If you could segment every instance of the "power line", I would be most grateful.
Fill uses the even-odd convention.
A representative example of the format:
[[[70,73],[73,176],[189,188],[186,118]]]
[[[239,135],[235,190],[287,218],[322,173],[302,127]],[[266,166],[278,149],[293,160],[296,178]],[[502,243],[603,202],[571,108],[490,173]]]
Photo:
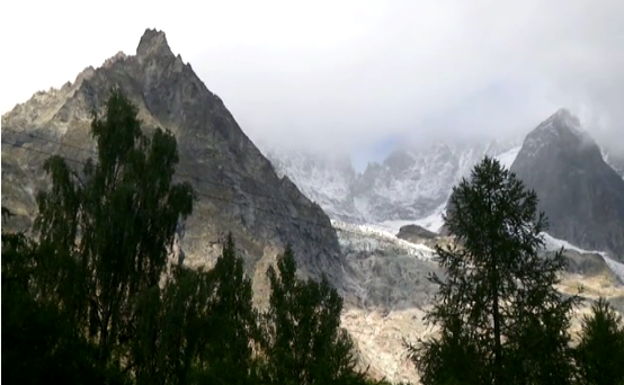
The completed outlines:
[[[238,201],[201,192],[195,191],[197,195],[213,200],[225,202],[236,205],[249,207],[253,210],[287,218],[293,220],[307,223],[316,226],[356,235],[360,235],[362,233],[344,228],[335,228],[331,223],[327,224],[273,211],[260,208],[243,201]],[[2,143],[10,146],[28,151],[31,151],[50,156],[58,156],[65,160],[84,165],[84,161],[52,153],[52,152],[42,150],[31,147],[25,147],[17,143],[13,143],[3,140]],[[47,138],[30,133],[26,133],[22,131],[16,134],[24,133],[29,136],[40,139],[45,142],[73,148],[77,150],[97,155],[97,151],[92,150],[69,144],[51,140]],[[224,183],[204,178],[200,178],[189,174],[177,171],[173,174],[182,178],[188,178],[193,180],[229,188],[233,186]],[[266,195],[248,191],[240,188],[241,191],[247,194],[267,199],[276,202],[291,204],[293,202]]]
[[[25,134],[32,138],[37,138],[45,142],[55,144],[62,147],[65,146],[97,156],[98,152],[90,149],[84,148],[70,144],[57,141],[30,133],[20,131],[15,134]],[[212,179],[202,178],[187,173],[181,172],[176,170],[174,175],[178,176],[178,177],[191,179],[197,182],[203,182],[221,187],[230,187],[232,186]],[[291,204],[292,202],[287,200],[281,199],[271,196],[248,191],[241,188],[241,191],[251,195],[281,202],[287,204]],[[30,151],[30,150],[44,154],[53,155],[57,155],[52,153],[41,150],[38,150],[31,147],[24,147],[16,143],[2,142],[17,148],[22,148]],[[73,162],[84,164],[82,161],[64,156],[63,158]]]
[[[309,220],[304,218],[299,218],[294,216],[260,208],[243,201],[237,202],[231,199],[221,197],[209,194],[203,192],[195,191],[196,194],[210,199],[226,202],[237,205],[241,205],[249,207],[255,210],[265,212],[269,214],[285,217],[291,219],[309,223],[316,226],[335,229],[331,224],[326,224]],[[10,146],[28,151],[31,151],[46,155],[52,156],[56,155],[65,160],[85,165],[83,161],[65,156],[61,156],[48,151],[22,146],[17,143],[8,142],[3,139],[1,142]],[[232,186],[226,184],[202,179],[200,178],[188,175],[178,175],[178,176],[190,178],[195,180],[211,182],[217,185],[230,187]],[[240,189],[244,192],[251,195],[267,198],[277,202],[278,201],[292,203],[291,201],[279,200],[272,197],[254,193]]]

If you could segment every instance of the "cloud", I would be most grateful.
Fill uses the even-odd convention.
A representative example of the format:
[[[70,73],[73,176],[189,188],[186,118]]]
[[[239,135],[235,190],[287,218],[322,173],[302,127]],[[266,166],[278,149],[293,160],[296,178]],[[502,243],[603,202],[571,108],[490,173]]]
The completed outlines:
[[[110,1],[97,8],[86,8],[83,2],[65,0],[58,2],[11,2],[6,13],[11,15],[1,26],[5,47],[12,59],[3,61],[1,108],[4,112],[39,89],[61,85],[89,65],[98,65],[121,49],[132,54],[145,27],[154,27],[165,31],[173,51],[187,60],[212,91],[219,94],[252,140],[340,151],[346,150],[374,158],[377,144],[401,136],[424,141],[434,137],[494,136],[535,126],[562,105],[580,116],[585,126],[601,140],[612,143],[624,134],[624,6],[621,0],[548,0],[501,1],[487,0],[387,0],[319,0],[312,2],[232,0],[225,2]]]

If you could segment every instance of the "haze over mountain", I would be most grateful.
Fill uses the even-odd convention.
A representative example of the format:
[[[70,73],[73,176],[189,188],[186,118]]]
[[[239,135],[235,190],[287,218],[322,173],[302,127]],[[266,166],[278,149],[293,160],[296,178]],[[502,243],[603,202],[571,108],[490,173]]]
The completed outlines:
[[[261,148],[277,169],[279,173],[288,175],[304,194],[317,203],[333,218],[355,223],[370,223],[395,220],[416,220],[428,215],[447,201],[452,186],[469,173],[471,168],[485,155],[500,156],[510,166],[522,140],[521,135],[508,138],[489,141],[438,141],[429,143],[425,142],[413,147],[399,147],[392,151],[382,163],[370,163],[362,173],[357,173],[347,157],[332,158],[323,154],[268,146]]]
[[[624,58],[622,54],[622,20],[624,4],[620,1],[553,0],[549,1],[423,0],[358,0],[299,2],[268,0],[260,3],[248,0],[188,2],[184,0],[174,3],[134,0],[131,6],[126,2],[112,0],[93,17],[77,0],[35,1],[7,3],[6,14],[11,15],[0,26],[11,60],[4,60],[0,112],[5,113],[37,91],[52,86],[59,88],[89,64],[99,64],[119,50],[129,53],[136,48],[134,40],[148,26],[166,30],[169,42],[193,65],[193,70],[224,100],[251,140],[331,152],[345,151],[364,163],[382,160],[387,154],[386,142],[424,141],[485,137],[489,140],[534,126],[562,105],[568,107],[599,142],[621,147],[624,116]]]
[[[442,224],[441,214],[448,204],[452,187],[464,177],[469,177],[470,170],[484,155],[495,156],[506,167],[517,173],[530,187],[535,189],[542,200],[540,207],[550,218],[552,235],[587,249],[606,251],[617,259],[624,260],[623,240],[624,236],[624,172],[616,172],[619,158],[610,157],[604,146],[599,147],[586,131],[581,131],[579,119],[572,116],[568,110],[560,109],[526,136],[488,141],[473,140],[460,143],[456,141],[421,143],[417,146],[397,148],[381,164],[371,163],[363,173],[356,173],[344,157],[337,161],[315,154],[273,149],[264,150],[279,172],[289,176],[307,196],[319,203],[333,219],[354,223],[386,223],[391,227],[400,224],[416,223],[434,231],[439,231]],[[538,157],[532,155],[537,142],[542,146]]]

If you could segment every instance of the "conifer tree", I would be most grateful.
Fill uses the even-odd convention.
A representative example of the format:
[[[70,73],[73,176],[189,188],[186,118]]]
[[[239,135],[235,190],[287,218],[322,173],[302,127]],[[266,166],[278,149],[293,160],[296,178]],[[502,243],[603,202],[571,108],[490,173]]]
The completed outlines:
[[[569,384],[573,376],[568,330],[570,310],[578,298],[563,298],[554,288],[566,263],[561,251],[551,258],[544,258],[537,254],[544,244],[541,233],[546,229],[545,215],[537,212],[538,199],[535,192],[526,189],[521,181],[494,159],[486,157],[473,170],[469,179],[464,179],[454,189],[451,197],[452,215],[445,217],[445,225],[455,238],[455,245],[446,248],[436,247],[439,265],[446,271],[446,277],[432,276],[430,280],[439,285],[439,292],[432,310],[426,316],[426,321],[439,327],[442,337],[421,342],[418,346],[409,346],[414,360],[421,372],[423,384],[466,383],[475,384]]]
[[[582,326],[581,340],[576,349],[576,356],[580,374],[580,384],[585,385],[624,385],[624,321],[621,316],[604,298],[600,298],[597,302],[592,305],[592,315],[583,317]]]

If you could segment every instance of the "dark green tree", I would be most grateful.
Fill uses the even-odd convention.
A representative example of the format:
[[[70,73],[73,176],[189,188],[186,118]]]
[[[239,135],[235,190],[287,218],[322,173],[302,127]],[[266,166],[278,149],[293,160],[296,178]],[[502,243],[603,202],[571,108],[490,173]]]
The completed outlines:
[[[223,384],[249,384],[257,381],[255,360],[251,346],[259,339],[256,312],[252,305],[251,280],[244,275],[242,259],[236,256],[233,238],[230,234],[213,269],[207,271],[176,267],[161,291],[156,287],[142,296],[137,308],[137,328],[132,344],[132,356],[136,361],[134,365],[138,384],[204,384],[208,383]]]
[[[568,384],[574,378],[568,332],[570,312],[578,297],[564,298],[553,288],[566,263],[561,251],[551,258],[541,257],[538,253],[543,247],[542,231],[547,227],[544,213],[537,213],[538,199],[534,191],[527,190],[519,179],[494,159],[487,157],[473,169],[469,180],[464,179],[454,188],[451,200],[452,214],[445,218],[445,225],[456,241],[454,246],[436,248],[439,264],[446,272],[446,277],[432,276],[430,280],[439,285],[439,292],[432,310],[426,315],[426,321],[440,328],[443,337],[409,348],[422,374],[422,384],[466,383],[475,384]]]
[[[480,351],[481,347],[475,343],[474,335],[470,335],[468,330],[464,327],[460,318],[449,315],[446,319],[441,320],[441,333],[440,338],[423,341],[420,346],[410,347],[410,353],[425,382],[435,378],[434,383],[448,385],[479,384],[484,376],[481,358],[485,355]]]
[[[124,383],[121,373],[108,370],[105,365],[98,365],[95,359],[96,347],[88,342],[85,337],[68,316],[67,312],[49,299],[41,296],[41,280],[51,277],[47,270],[54,262],[50,256],[41,254],[36,244],[21,233],[2,233],[2,379],[8,383],[37,384],[46,382],[65,383],[120,384]]]
[[[218,259],[211,273],[214,281],[214,292],[209,307],[209,314],[206,318],[205,331],[209,333],[206,337],[207,345],[206,350],[202,357],[203,367],[196,371],[196,379],[205,383],[242,384],[248,384],[257,381],[257,366],[253,348],[260,340],[260,332],[258,328],[258,315],[252,304],[253,296],[251,281],[244,273],[243,259],[236,255],[236,248],[230,232],[223,247],[222,255]]]
[[[161,291],[157,286],[152,288],[141,296],[137,308],[136,332],[131,342],[133,365],[137,384],[195,384],[195,372],[205,366],[211,335],[220,331],[212,329],[210,323],[212,298],[214,290],[214,279],[212,271],[194,270],[176,266]]]
[[[272,267],[267,271],[271,287],[270,306],[267,316],[267,345],[265,349],[268,382],[274,384],[292,385],[309,384],[365,384],[365,375],[357,370],[353,343],[346,331],[340,328],[340,315],[342,308],[342,299],[324,277],[320,283],[310,280],[304,281],[296,276],[296,264],[292,250],[288,247],[283,255],[278,260],[277,264],[279,275]]]
[[[53,184],[49,191],[39,193],[37,199],[39,211],[34,227],[42,252],[50,261],[50,269],[41,280],[41,296],[53,300],[72,322],[83,330],[97,347],[97,361],[130,373],[129,342],[136,328],[136,303],[142,295],[157,287],[163,275],[177,224],[192,212],[193,193],[190,184],[173,184],[173,176],[178,157],[175,138],[170,132],[157,129],[150,139],[142,133],[136,107],[117,89],[113,89],[107,102],[104,118],[94,115],[91,127],[93,137],[97,144],[97,159],[87,161],[81,172],[74,172],[59,155],[49,158],[43,165]]]
[[[621,315],[603,298],[592,305],[592,315],[583,317],[581,340],[576,349],[576,358],[582,385],[624,385],[624,322]]]

